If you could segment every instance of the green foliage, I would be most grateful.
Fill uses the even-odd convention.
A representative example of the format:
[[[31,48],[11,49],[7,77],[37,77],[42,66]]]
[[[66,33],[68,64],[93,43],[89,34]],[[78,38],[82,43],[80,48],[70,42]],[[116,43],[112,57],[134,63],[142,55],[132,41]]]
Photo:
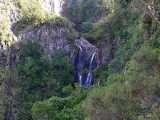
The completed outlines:
[[[142,120],[146,118],[147,116],[149,120],[154,118],[159,119],[159,115],[156,111],[154,115],[153,113],[153,109],[158,110],[160,109],[159,103],[157,100],[153,101],[151,101],[160,95],[156,92],[160,90],[160,82],[158,77],[157,68],[156,66],[159,66],[159,59],[160,55],[159,52],[156,52],[157,50],[149,46],[144,45],[140,50],[135,53],[130,62],[126,65],[126,69],[124,70],[123,75],[113,75],[109,77],[108,78],[107,86],[99,89],[97,88],[91,92],[86,101],[84,104],[84,109],[88,114],[89,119],[96,120],[96,116],[100,116],[97,118],[118,119],[130,119],[137,120],[141,118],[142,118]],[[99,110],[99,113],[95,114],[97,109]],[[109,85],[108,81],[109,82],[112,81]]]
[[[117,48],[114,57],[110,64],[107,67],[101,68],[95,72],[98,80],[101,79],[105,81],[105,84],[103,84],[103,87],[98,88],[94,88],[86,99],[83,104],[83,108],[88,117],[86,118],[90,120],[105,119],[114,119],[116,120],[121,119],[126,120],[130,119],[135,120],[156,120],[160,119],[160,117],[158,113],[160,108],[159,97],[157,93],[160,89],[160,75],[159,77],[160,72],[159,65],[160,65],[159,38],[159,25],[153,23],[146,25],[143,15],[142,9],[132,9],[128,7],[134,1],[122,1],[117,8],[117,11],[108,18],[107,19],[103,19],[94,25],[91,31],[86,34],[89,39],[94,40],[100,40],[96,42],[100,44],[102,40],[106,40],[105,37],[111,36],[110,39],[120,39],[118,46],[113,46]],[[146,38],[146,32],[148,36]]]
[[[146,31],[147,31],[144,27],[143,19],[144,14],[141,10],[137,10],[126,7],[124,8],[115,9],[114,13],[109,14],[108,16],[102,19],[93,25],[89,32],[83,34],[89,41],[90,39],[92,43],[94,43],[101,48],[101,44],[107,43],[106,44],[111,46],[114,50],[113,56],[114,56],[111,62],[103,69],[103,65],[100,72],[97,71],[95,74],[96,76],[96,80],[99,81],[107,81],[107,84],[112,84],[112,82],[108,83],[107,77],[112,75],[113,73],[113,76],[118,74],[122,71],[126,64],[131,58],[132,56],[139,47],[143,44],[144,40],[143,36]]]
[[[17,2],[17,6],[18,6],[22,15],[21,19],[15,23],[13,24],[14,32],[17,34],[22,30],[28,26],[39,26],[45,24],[49,22],[53,23],[56,27],[61,27],[61,26],[68,29],[68,30],[71,34],[68,35],[68,39],[70,40],[74,38],[78,34],[72,29],[73,25],[65,18],[61,16],[58,16],[53,13],[49,13],[43,9],[43,8],[40,1],[38,0],[18,0]]]
[[[81,110],[80,109],[80,102],[84,99],[86,95],[81,93],[79,96],[71,96],[63,98],[58,97],[54,96],[52,97],[48,100],[40,102],[37,102],[33,105],[32,110],[32,115],[34,120],[66,120],[84,120],[84,116]]]
[[[17,22],[13,24],[13,26],[15,33],[17,33],[22,30],[27,26],[29,25],[34,26],[44,23],[44,22],[53,18],[56,17],[54,14],[51,14],[44,10],[42,6],[40,1],[38,0],[17,0],[16,3],[17,7],[18,7],[21,14],[21,18]]]
[[[58,87],[54,90],[58,93],[57,95],[61,96],[65,96],[65,93],[63,93],[63,88],[68,85],[70,85],[74,82],[73,79],[73,66],[70,64],[69,63],[67,59],[63,53],[64,52],[61,52],[57,51],[57,55],[56,53],[55,57],[53,57],[51,67],[52,65],[52,70],[54,78],[56,79],[55,84],[56,87]]]
[[[77,31],[78,30],[82,32],[86,32],[87,28],[88,30],[88,25],[90,26],[92,25],[87,23],[90,23],[95,22],[99,20],[101,18],[105,16],[110,12],[112,12],[113,8],[114,1],[112,0],[84,0],[80,1],[76,0],[71,1],[69,0],[64,4],[69,7],[65,8],[64,14],[73,22],[76,24]]]
[[[42,5],[41,5],[39,0],[17,0],[17,4],[19,8],[22,13],[22,14],[28,21],[29,19],[30,21],[31,17],[33,22],[35,19],[35,23],[40,23],[44,21],[46,16],[46,12],[43,10]]]
[[[0,84],[1,86],[4,81],[6,77],[8,72],[5,68],[1,67],[0,68]]]
[[[12,36],[10,32],[9,31],[9,18],[4,16],[3,16],[2,20],[0,22],[0,43],[4,45],[4,44],[7,45],[8,44],[9,45],[12,41]]]
[[[94,80],[95,78],[94,84],[103,85],[104,85],[105,82],[109,74],[108,73],[108,65],[103,65],[99,67],[94,70]]]
[[[118,39],[122,40],[119,42],[121,43],[125,42],[132,37],[129,37],[137,33],[138,34],[140,35],[142,31],[142,27],[143,12],[142,14],[141,10],[136,10],[128,8],[115,10],[112,14],[111,12],[107,17],[105,17],[94,24],[93,25],[92,29],[91,29],[83,35],[89,39],[96,41],[97,46],[98,45],[103,41],[111,39]],[[138,38],[134,38],[132,39],[136,39]]]
[[[134,53],[141,45],[143,42],[143,38],[142,36],[144,32],[142,23],[135,22],[134,24],[136,25],[132,26],[131,25],[127,27],[126,31],[127,35],[123,36],[121,36],[121,39],[125,41],[123,42],[122,40],[122,44],[119,46],[118,47],[115,53],[115,57],[116,56],[111,62],[109,66],[109,73],[113,73],[121,71],[124,67],[127,61],[131,59],[130,58]]]
[[[68,8],[64,11],[66,16],[73,22],[75,23],[78,31],[86,38],[99,47],[104,43],[110,44],[113,49],[113,58],[108,65],[103,65],[96,69],[94,72],[95,83],[98,84],[98,88],[88,89],[89,95],[77,92],[78,88],[74,89],[71,85],[73,82],[73,66],[68,61],[68,59],[62,51],[57,52],[53,57],[49,58],[43,55],[43,51],[39,45],[31,42],[26,45],[23,45],[19,52],[19,58],[20,60],[17,66],[20,79],[20,87],[21,91],[19,101],[19,107],[18,120],[85,120],[83,119],[90,120],[113,120],[111,119],[120,120],[159,120],[160,104],[159,100],[160,96],[159,92],[160,90],[160,28],[158,22],[152,18],[159,16],[159,3],[157,0],[149,2],[154,4],[153,8],[157,10],[153,16],[145,9],[144,3],[148,1],[128,0],[84,0],[80,1],[76,0],[70,1],[71,3]],[[18,29],[24,28],[28,25],[41,25],[52,21],[56,26],[69,28],[70,34],[66,37],[73,40],[77,34],[72,31],[71,26],[65,18],[54,16],[48,16],[41,8],[39,1],[34,0],[32,5],[30,6],[29,1],[23,0],[18,0],[19,7],[24,16],[22,20],[16,23]]]
[[[18,114],[18,120],[30,120],[32,119],[31,114],[31,108],[34,102],[46,99],[54,95],[63,96],[69,95],[72,91],[65,91],[62,89],[66,86],[70,86],[73,81],[73,79],[72,75],[73,71],[72,67],[62,52],[57,53],[52,59],[50,59],[45,56],[43,56],[43,52],[40,46],[36,43],[30,42],[24,45],[23,45],[19,52],[19,56],[20,60],[19,64],[17,66],[18,73],[20,78],[20,82],[21,94],[19,99],[20,105],[20,110]]]
[[[86,0],[82,2],[81,8],[82,16],[81,14],[82,20],[83,21],[94,21],[100,18],[95,18],[98,17],[102,18],[100,17],[105,16],[109,13],[106,12],[109,12],[109,7],[113,7],[108,5],[110,4],[107,4],[107,2],[111,4],[112,4],[111,2],[113,1],[109,0],[111,1],[101,0],[96,0],[94,1],[90,0]]]
[[[54,27],[55,25],[55,28],[59,27],[63,27],[66,31],[67,32],[66,39],[69,41],[73,41],[78,35],[78,34],[73,28],[73,24],[65,18],[60,16],[57,16],[53,14],[51,14],[51,16],[50,14],[48,18],[47,16],[44,20],[45,21],[39,22],[34,21],[32,18],[27,19],[24,17],[20,20],[17,22],[13,24],[14,32],[17,35],[22,31],[28,26],[37,27],[44,25],[48,25],[48,23],[53,25]]]
[[[12,12],[13,11],[15,7],[14,5],[14,1],[6,0],[5,1],[1,1],[0,4],[0,44],[2,44],[4,46],[10,46],[10,45],[13,41],[13,35],[10,31],[11,22],[10,19]]]

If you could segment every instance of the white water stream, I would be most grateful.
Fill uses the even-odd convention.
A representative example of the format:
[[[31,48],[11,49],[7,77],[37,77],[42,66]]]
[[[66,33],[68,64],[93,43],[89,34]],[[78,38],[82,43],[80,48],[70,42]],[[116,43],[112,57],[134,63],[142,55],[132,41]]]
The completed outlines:
[[[91,82],[93,78],[92,72],[93,62],[94,58],[96,54],[96,53],[95,51],[92,55],[89,65],[89,72],[87,76],[86,83],[86,85],[91,85]]]

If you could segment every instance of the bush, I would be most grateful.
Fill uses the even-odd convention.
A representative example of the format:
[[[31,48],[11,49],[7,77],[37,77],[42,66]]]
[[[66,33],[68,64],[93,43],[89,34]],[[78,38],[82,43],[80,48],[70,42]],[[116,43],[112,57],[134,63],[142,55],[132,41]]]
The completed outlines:
[[[31,113],[31,108],[34,102],[46,99],[54,95],[61,96],[65,96],[70,95],[72,91],[64,91],[63,88],[67,86],[71,86],[72,83],[73,85],[73,77],[72,75],[73,71],[72,66],[68,61],[63,52],[60,52],[55,55],[52,59],[50,59],[45,56],[43,56],[43,52],[41,48],[37,43],[30,42],[28,43],[23,45],[18,54],[19,54],[20,61],[18,65],[17,64],[17,69],[19,76],[20,79],[19,84],[20,90],[21,88],[20,96],[18,99],[18,101],[20,105],[18,115],[18,120],[32,120]]]
[[[58,97],[54,96],[52,97],[48,100],[40,102],[37,102],[33,105],[32,110],[32,115],[34,120],[46,120],[44,119],[51,120],[80,120],[84,120],[84,116],[81,110],[80,109],[80,105],[81,101],[85,98],[85,96],[84,94],[80,94],[78,97],[74,96],[71,96],[63,98]]]
[[[95,88],[89,95],[85,101],[83,106],[89,119],[95,120],[98,119],[124,119],[143,120],[146,118],[150,120],[153,119],[159,119],[159,115],[157,111],[159,111],[159,107],[160,109],[158,98],[159,100],[159,94],[156,92],[160,90],[159,72],[158,72],[157,66],[159,66],[159,52],[157,52],[157,49],[153,48],[149,45],[144,44],[140,49],[139,51],[135,52],[131,59],[126,66],[124,71],[122,71],[122,74],[114,74],[109,76],[106,82],[107,83],[105,87],[101,88]]]
[[[22,17],[23,15],[26,19],[30,20],[32,17],[32,21],[35,21],[35,23],[39,23],[43,22],[46,16],[46,14],[41,5],[39,1],[37,0],[18,0],[17,3],[18,6],[22,14]]]
[[[3,17],[1,21],[0,22],[0,44],[5,45],[9,45],[12,41],[13,37],[12,39],[12,35],[9,31],[9,26],[10,28],[9,23],[9,18],[7,17]]]
[[[80,1],[76,0],[72,1],[68,0],[70,1],[66,1],[64,6],[66,6],[66,8],[64,8],[64,15],[74,23],[76,24],[76,29],[82,32],[86,32],[87,31],[83,29],[86,27],[86,23],[90,23],[95,22],[99,20],[103,17],[105,16],[112,11],[113,7],[113,3],[114,4],[112,0],[93,0],[95,1],[91,0],[84,0]]]

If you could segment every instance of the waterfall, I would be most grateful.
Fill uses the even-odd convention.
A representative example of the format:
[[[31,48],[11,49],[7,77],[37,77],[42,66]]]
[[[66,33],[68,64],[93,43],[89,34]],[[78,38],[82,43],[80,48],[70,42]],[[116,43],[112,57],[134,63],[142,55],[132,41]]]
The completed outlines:
[[[53,1],[54,3],[54,11],[56,15],[60,15],[62,10],[62,0],[55,0]]]
[[[89,59],[87,56],[88,56],[86,50],[85,50],[79,45],[76,46],[80,49],[79,50],[77,56],[75,58],[75,64],[74,62],[75,68],[75,80],[79,82],[81,88],[82,87],[89,87],[91,84],[93,80],[93,75],[92,70],[93,70],[95,66],[94,67],[95,63],[94,58],[95,58],[96,52],[92,53],[92,54]],[[85,72],[86,73],[82,72],[86,69],[87,69],[87,73]]]
[[[93,79],[93,75],[92,71],[93,67],[93,61],[96,54],[96,53],[95,51],[92,55],[92,56],[90,60],[89,66],[89,70],[85,83],[86,86],[90,86]]]
[[[82,58],[81,60],[81,55],[83,51],[82,47],[78,45],[77,45],[80,51],[79,52],[79,61],[78,59],[79,63],[80,67],[79,68],[78,73],[78,77],[80,84],[80,88],[83,84],[82,77],[82,71],[81,64],[82,60],[81,62]]]
[[[82,76],[80,72],[78,75],[80,86],[81,88],[83,85]]]
[[[93,68],[94,70],[97,66],[97,58],[96,60],[97,49],[87,41],[82,38],[80,38],[78,37],[75,41],[75,46],[78,48],[74,58],[74,78],[75,82],[79,82],[80,87],[89,87],[93,82]]]
[[[83,52],[82,47],[79,45],[77,45],[80,50],[80,52]]]

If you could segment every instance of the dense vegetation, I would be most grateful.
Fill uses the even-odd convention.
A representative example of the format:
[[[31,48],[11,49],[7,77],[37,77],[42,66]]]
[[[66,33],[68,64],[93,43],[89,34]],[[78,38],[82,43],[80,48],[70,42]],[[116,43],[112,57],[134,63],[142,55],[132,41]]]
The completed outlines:
[[[20,90],[19,97],[17,98],[18,106],[17,120],[160,120],[160,40],[160,4],[159,0],[79,0],[66,0],[66,5],[64,13],[63,13],[66,18],[57,17],[42,10],[41,6],[37,0],[33,0],[33,4],[28,3],[28,0],[17,0],[17,3],[23,15],[21,20],[16,23],[16,28],[21,30],[25,26],[29,24],[38,25],[51,20],[59,24],[64,25],[69,24],[68,20],[75,24],[75,28],[79,33],[82,36],[99,48],[105,43],[110,45],[112,49],[112,59],[106,65],[101,65],[94,70],[95,83],[89,88],[80,88],[74,81],[74,71],[73,66],[65,54],[65,51],[57,50],[55,55],[49,57],[45,55],[43,50],[39,44],[35,42],[28,42],[22,45],[18,52],[19,61],[16,67],[19,79],[18,86]],[[5,34],[2,35],[0,30],[0,40],[9,40],[5,38],[7,26],[7,21],[4,21],[4,23],[0,25],[4,30]],[[0,69],[0,78],[5,74]],[[33,10],[31,13],[29,9]]]
[[[31,116],[31,108],[34,102],[41,100],[44,100],[54,95],[58,96],[63,97],[70,95],[73,89],[71,85],[73,82],[73,75],[72,77],[73,72],[73,68],[72,66],[64,55],[62,51],[58,51],[54,57],[50,59],[45,56],[43,56],[43,52],[41,48],[37,43],[29,42],[26,44],[22,45],[22,47],[18,53],[19,55],[20,61],[18,65],[17,66],[18,73],[21,81],[19,85],[21,90],[20,103],[20,110],[18,115],[18,119],[21,120],[21,119],[25,120],[32,119]]]
[[[160,62],[159,59],[160,55],[159,32],[159,24],[155,18],[156,16],[150,16],[148,11],[144,11],[144,4],[146,1],[139,2],[135,0],[129,1],[115,1],[115,7],[110,7],[115,10],[109,11],[105,11],[101,9],[104,13],[109,12],[102,16],[100,15],[98,20],[94,18],[98,16],[96,12],[91,12],[93,7],[97,12],[96,6],[98,6],[98,0],[92,3],[88,0],[89,1],[83,1],[80,5],[75,3],[76,1],[73,2],[74,5],[69,10],[68,17],[76,24],[82,27],[80,30],[84,36],[94,43],[99,47],[102,41],[111,40],[111,44],[114,39],[119,40],[119,44],[114,46],[114,56],[112,61],[107,65],[101,67],[95,70],[96,79],[101,81],[101,86],[97,88],[97,84],[93,90],[89,91],[87,97],[83,101],[81,105],[82,107],[81,109],[85,111],[84,115],[87,119],[96,120],[100,119],[101,120],[121,119],[144,120],[144,119],[151,120],[159,120],[160,118],[159,114],[160,110],[159,95],[158,91],[160,90],[160,76],[159,66]],[[108,35],[110,39],[105,39]],[[83,27],[85,23],[87,26]]]

